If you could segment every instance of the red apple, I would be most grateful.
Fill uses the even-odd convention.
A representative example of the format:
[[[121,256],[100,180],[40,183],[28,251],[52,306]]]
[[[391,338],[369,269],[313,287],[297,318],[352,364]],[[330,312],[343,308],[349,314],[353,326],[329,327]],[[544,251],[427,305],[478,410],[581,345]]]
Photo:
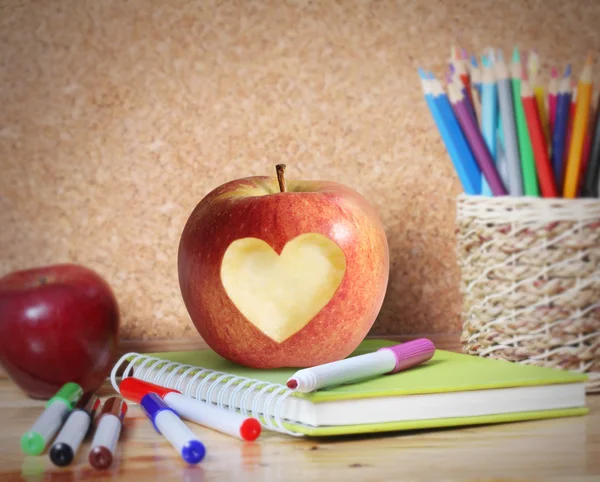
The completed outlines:
[[[338,183],[326,181],[285,181],[282,166],[278,166],[278,178],[258,176],[235,180],[218,187],[201,200],[189,217],[181,237],[178,256],[179,282],[184,303],[197,330],[209,346],[226,359],[246,366],[263,368],[312,366],[345,358],[356,348],[371,328],[381,307],[387,287],[389,271],[389,254],[386,236],[378,215],[371,205],[355,191]]]
[[[0,279],[0,360],[11,379],[31,397],[46,399],[53,395],[63,384],[70,381],[78,383],[85,391],[93,391],[100,387],[110,371],[116,354],[119,326],[119,311],[116,300],[107,282],[92,270],[82,266],[71,264],[59,264],[13,272]]]

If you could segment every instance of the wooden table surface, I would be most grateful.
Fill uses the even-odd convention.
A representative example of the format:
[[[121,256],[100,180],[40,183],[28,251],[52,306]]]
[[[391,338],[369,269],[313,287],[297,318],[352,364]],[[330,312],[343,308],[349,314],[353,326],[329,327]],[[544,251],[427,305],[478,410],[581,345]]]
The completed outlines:
[[[335,480],[351,481],[443,480],[536,480],[552,478],[556,480],[600,480],[600,396],[587,396],[590,412],[587,416],[541,421],[392,434],[320,439],[297,438],[264,431],[256,442],[245,443],[194,424],[188,424],[207,446],[207,455],[199,466],[186,466],[163,438],[156,433],[137,405],[129,410],[113,467],[105,471],[95,471],[87,463],[88,442],[82,446],[72,466],[63,469],[54,467],[46,455],[26,456],[20,452],[19,438],[40,413],[43,402],[28,399],[9,380],[0,380],[0,481],[16,480],[39,481],[119,480],[136,481],[290,481]],[[112,390],[107,384],[99,393],[103,399],[112,394]]]

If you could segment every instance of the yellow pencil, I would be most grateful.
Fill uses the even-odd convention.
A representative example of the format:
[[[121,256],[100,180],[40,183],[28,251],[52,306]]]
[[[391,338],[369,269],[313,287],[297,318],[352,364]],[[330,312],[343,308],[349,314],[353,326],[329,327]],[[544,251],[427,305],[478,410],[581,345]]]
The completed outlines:
[[[590,108],[592,85],[592,57],[590,53],[587,59],[585,66],[580,77],[577,89],[577,98],[573,123],[571,138],[567,160],[566,170],[563,193],[564,198],[576,198],[577,194],[584,141],[589,121]]]

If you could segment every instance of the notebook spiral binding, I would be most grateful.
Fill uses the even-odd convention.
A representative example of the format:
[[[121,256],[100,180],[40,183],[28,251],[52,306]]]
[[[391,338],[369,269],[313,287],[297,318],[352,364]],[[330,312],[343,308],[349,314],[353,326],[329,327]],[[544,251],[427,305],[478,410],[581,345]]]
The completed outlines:
[[[110,375],[111,383],[116,392],[120,393],[117,381],[117,374],[121,365],[129,361],[120,378],[122,379],[132,376],[154,384],[177,390],[188,397],[203,401],[222,408],[256,418],[265,429],[300,437],[305,435],[284,426],[284,420],[281,416],[281,409],[285,400],[293,393],[287,386],[234,375],[197,366],[182,364],[137,353],[131,352],[123,355],[114,366]],[[236,384],[228,398],[225,393]],[[134,375],[129,375],[135,366]],[[269,393],[265,400],[261,399]],[[143,375],[136,376],[136,372]],[[190,379],[186,379],[194,372]],[[247,410],[249,404],[251,409]]]

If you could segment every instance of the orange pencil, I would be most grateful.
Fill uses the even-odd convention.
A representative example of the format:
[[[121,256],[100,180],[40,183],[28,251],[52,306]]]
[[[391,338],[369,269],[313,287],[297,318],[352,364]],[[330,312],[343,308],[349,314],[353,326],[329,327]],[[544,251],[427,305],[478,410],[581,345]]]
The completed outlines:
[[[521,79],[521,98],[526,117],[529,134],[533,150],[538,179],[541,192],[543,197],[558,197],[558,191],[555,183],[554,176],[548,152],[548,148],[543,128],[537,101],[536,97],[530,84],[527,79]]]
[[[581,164],[583,147],[586,134],[588,130],[592,88],[592,58],[589,54],[584,68],[580,77],[577,89],[577,98],[569,149],[565,173],[565,178],[563,190],[563,196],[566,198],[576,198],[581,172]]]

